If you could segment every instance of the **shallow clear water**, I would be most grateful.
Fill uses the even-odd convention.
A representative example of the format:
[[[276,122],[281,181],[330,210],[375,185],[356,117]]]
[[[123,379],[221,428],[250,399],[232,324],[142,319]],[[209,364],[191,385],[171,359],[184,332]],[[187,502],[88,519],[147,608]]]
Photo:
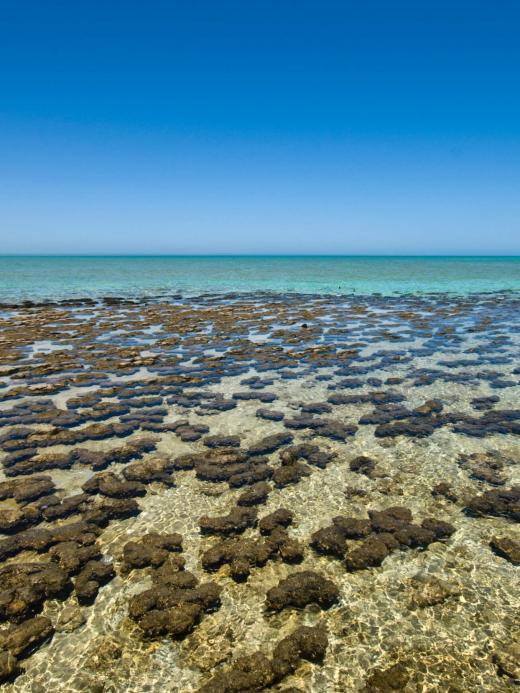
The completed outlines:
[[[94,297],[107,295],[132,296],[171,294],[195,295],[207,292],[216,293],[256,291],[343,294],[450,292],[461,294],[520,289],[520,257],[322,257],[318,256],[286,257],[279,256],[249,257],[5,257],[0,257],[0,302],[16,302],[22,300],[62,299],[87,296]]]
[[[203,438],[188,443],[167,427],[154,433],[137,423],[127,438],[73,438],[93,422],[95,403],[122,402],[144,417],[150,414],[127,395],[160,397],[165,425],[181,419],[208,426],[210,435],[238,435],[244,452],[265,436],[290,431],[296,443],[311,442],[334,456],[323,468],[313,465],[297,483],[280,484],[274,476],[282,467],[279,451],[267,454],[273,476],[267,500],[257,508],[260,518],[282,507],[295,514],[287,533],[303,547],[303,562],[294,566],[277,557],[253,568],[246,583],[233,580],[228,563],[215,572],[205,570],[201,557],[221,539],[200,533],[200,516],[220,517],[234,509],[244,488],[205,478],[196,469],[173,471],[175,487],[153,481],[137,499],[139,514],[110,521],[97,539],[104,560],[114,565],[116,577],[101,588],[93,604],[78,604],[76,591],[44,602],[42,612],[57,629],[53,637],[19,659],[24,672],[4,687],[10,693],[61,691],[69,693],[194,693],[216,674],[230,670],[237,658],[261,651],[270,657],[276,644],[300,625],[324,624],[328,631],[328,648],[322,664],[300,661],[295,672],[267,690],[279,692],[292,685],[308,693],[366,693],[373,673],[399,665],[405,673],[402,693],[505,692],[515,689],[516,670],[506,657],[520,651],[520,567],[491,550],[490,539],[503,536],[520,543],[518,513],[475,515],[466,511],[475,496],[519,486],[520,297],[516,294],[345,298],[277,294],[268,299],[245,293],[226,300],[219,297],[76,307],[51,305],[18,308],[0,319],[3,341],[0,350],[0,482],[28,480],[28,472],[50,475],[59,501],[73,496],[98,472],[82,462],[63,468],[58,459],[81,447],[99,453],[152,437],[157,447],[142,459],[175,460],[186,453],[210,454]],[[220,608],[204,617],[184,639],[147,638],[128,614],[132,598],[150,588],[152,568],[123,571],[123,546],[151,532],[181,532],[186,566],[201,582],[214,581],[222,588]],[[311,545],[313,532],[330,525],[335,516],[366,518],[368,513],[398,505],[409,509],[417,523],[431,517],[453,524],[452,536],[423,547],[392,550],[380,565],[350,572],[342,557],[319,554]],[[266,592],[291,574],[310,569],[335,582],[340,600],[327,611],[310,602],[301,611],[289,608],[273,614],[266,609]],[[390,411],[376,402],[381,394],[398,395],[411,423],[427,422],[431,430],[391,435],[365,416]],[[331,411],[318,418],[356,427],[355,433],[342,439],[316,429],[286,426],[311,403],[331,403]],[[107,498],[94,492],[83,507],[58,520],[36,519],[35,527],[50,529],[78,521]],[[203,407],[219,395],[227,400],[242,392],[274,395],[273,403],[238,398],[233,409],[221,412]],[[49,552],[23,551],[7,557],[0,569],[20,563],[54,561]],[[35,444],[38,455],[13,467],[10,452]],[[366,476],[350,466],[359,454],[372,458],[376,472]],[[74,609],[83,619],[68,631],[57,627],[66,608]],[[442,404],[441,415],[420,416],[413,411],[429,399]],[[259,407],[275,408],[285,416],[280,422],[257,418]],[[447,483],[457,499],[431,493],[440,481]],[[122,476],[126,462],[115,462],[106,470]],[[253,540],[261,535],[251,526],[238,536]],[[345,551],[346,558],[357,550],[361,540],[351,540]],[[399,411],[390,409],[392,427],[403,421]],[[494,397],[484,410],[474,407],[482,397]],[[14,500],[0,500],[0,512],[14,507]],[[0,550],[19,533],[0,536]],[[269,382],[255,390],[250,377]],[[61,430],[62,415],[76,417]],[[67,435],[56,442],[54,426]],[[2,621],[0,635],[13,626]],[[119,414],[101,424],[120,422]]]

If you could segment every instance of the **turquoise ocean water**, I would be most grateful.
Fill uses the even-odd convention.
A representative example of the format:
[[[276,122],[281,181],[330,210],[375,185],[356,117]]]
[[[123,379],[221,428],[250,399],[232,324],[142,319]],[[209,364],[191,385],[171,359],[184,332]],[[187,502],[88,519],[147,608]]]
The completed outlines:
[[[15,301],[107,296],[151,296],[165,294],[196,295],[206,293],[247,292],[256,291],[348,294],[449,292],[460,294],[513,290],[520,291],[520,257],[386,257],[264,256],[258,257],[228,256],[89,257],[3,256],[0,260],[0,301],[7,302]]]

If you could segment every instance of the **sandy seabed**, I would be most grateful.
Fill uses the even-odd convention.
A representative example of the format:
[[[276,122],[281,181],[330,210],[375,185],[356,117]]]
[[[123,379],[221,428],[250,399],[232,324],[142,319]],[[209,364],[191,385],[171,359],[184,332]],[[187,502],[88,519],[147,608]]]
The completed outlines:
[[[153,300],[104,299],[0,307],[0,678],[6,691],[213,692],[270,690],[315,693],[349,691],[510,691],[520,682],[520,397],[520,296],[506,293],[460,297],[444,295],[342,297],[260,294]]]

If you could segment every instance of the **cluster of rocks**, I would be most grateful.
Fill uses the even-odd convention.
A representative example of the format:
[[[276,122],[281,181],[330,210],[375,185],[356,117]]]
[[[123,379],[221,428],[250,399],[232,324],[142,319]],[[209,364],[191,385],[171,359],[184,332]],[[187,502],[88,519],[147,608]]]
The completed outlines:
[[[492,489],[474,497],[467,504],[466,511],[468,514],[476,517],[491,516],[505,517],[516,522],[520,522],[520,486],[514,486],[508,489],[502,488]]]
[[[184,442],[194,442],[200,439],[201,437],[209,432],[209,427],[202,424],[190,424],[188,419],[181,419],[168,425],[168,431],[174,432],[178,438]]]
[[[520,410],[512,409],[486,411],[482,416],[476,417],[457,415],[457,421],[453,427],[454,431],[469,436],[482,438],[488,436],[499,434],[520,435]]]
[[[239,583],[247,580],[253,567],[262,567],[269,561],[278,557],[286,563],[299,563],[303,558],[303,548],[298,541],[290,537],[286,528],[293,522],[293,514],[287,510],[282,508],[262,518],[259,523],[260,532],[263,536],[234,540],[226,540],[216,544],[202,554],[202,567],[208,571],[214,571],[228,563],[231,577]]]
[[[217,436],[212,437],[210,442],[211,450],[206,453],[189,453],[176,458],[170,465],[177,470],[195,469],[196,477],[204,481],[219,482],[226,481],[231,488],[257,484],[272,479],[277,487],[282,487],[292,483],[296,483],[303,477],[311,473],[310,465],[323,468],[334,458],[334,454],[322,451],[317,445],[307,443],[291,446],[287,446],[293,439],[291,434],[280,433],[271,435],[250,446],[248,450],[240,449],[238,436],[236,442],[236,447],[229,447],[233,441],[230,436],[221,437]],[[284,448],[280,453],[280,466],[274,468],[267,456],[282,447]],[[267,486],[258,487],[262,497]],[[240,504],[248,504],[247,499]],[[304,460],[306,464],[299,461]]]
[[[479,481],[482,481],[494,486],[503,486],[506,482],[504,471],[507,462],[501,454],[497,452],[485,452],[481,453],[461,454],[458,461],[461,468],[468,470],[470,477]]]
[[[92,522],[81,521],[66,524],[51,528],[33,528],[19,532],[14,536],[10,536],[0,542],[0,560],[4,560],[9,557],[15,556],[24,551],[34,551],[40,553],[48,551],[50,547],[60,543],[73,541],[84,546],[94,543],[101,532],[100,527]]]
[[[114,472],[106,471],[94,475],[83,484],[82,488],[85,493],[94,495],[98,494],[104,496],[112,498],[129,498],[139,496],[143,496],[147,493],[145,485],[138,481],[121,480]]]
[[[458,497],[456,493],[448,482],[440,482],[432,488],[431,495],[436,498],[443,498],[447,500],[452,503],[457,503]]]
[[[261,691],[278,683],[287,676],[294,673],[303,659],[313,663],[321,663],[325,656],[328,643],[327,632],[323,626],[318,625],[314,627],[301,626],[279,642],[275,647],[270,658],[260,651],[248,656],[237,659],[231,668],[214,676],[211,680],[199,689],[199,693],[238,693],[242,691]]]
[[[417,548],[427,548],[430,543],[448,538],[456,530],[451,524],[434,518],[427,518],[419,525],[412,522],[412,514],[408,508],[400,506],[393,506],[382,511],[368,510],[368,518],[352,518],[341,516],[334,517],[331,525],[318,530],[311,537],[311,545],[316,552],[344,560],[348,571],[354,571],[379,566],[391,552],[398,549]],[[356,540],[356,543],[352,546],[347,542]]]
[[[152,570],[152,587],[132,597],[129,606],[129,615],[138,625],[146,637],[157,637],[168,635],[174,638],[182,638],[192,631],[205,614],[219,608],[221,588],[214,582],[200,584],[195,575],[180,568],[177,561],[166,560],[157,568]]]
[[[355,424],[346,424],[336,420],[320,418],[308,413],[303,414],[284,420],[284,426],[289,429],[298,430],[311,429],[315,435],[335,440],[345,441],[347,437],[355,435],[358,428]]]
[[[14,538],[11,546],[2,545],[3,552],[11,554],[28,548],[42,552],[47,550],[52,563],[11,563],[1,569],[2,585],[7,586],[2,591],[2,600],[3,606],[0,610],[0,618],[19,620],[40,611],[45,600],[51,596],[56,598],[65,596],[73,589],[70,578],[74,577],[74,591],[79,603],[92,603],[95,599],[100,587],[114,577],[113,565],[101,556],[101,551],[96,542],[99,531],[98,527],[81,522],[70,525],[65,525],[54,530],[30,530]]]
[[[333,405],[356,404],[372,404],[377,407],[385,405],[396,404],[403,402],[407,398],[402,394],[392,390],[386,391],[373,391],[366,393],[352,394],[334,393],[327,398],[328,403]]]
[[[377,405],[372,413],[363,415],[359,420],[359,424],[376,426],[374,436],[381,438],[403,436],[420,438],[430,436],[438,429],[449,424],[453,425],[453,431],[470,436],[483,437],[499,433],[506,434],[520,434],[520,409],[489,410],[499,399],[492,397],[473,400],[476,410],[485,411],[481,417],[474,417],[460,413],[444,413],[442,401],[436,400],[428,400],[422,405],[412,410],[400,404],[405,398],[397,393],[385,392],[364,394],[350,395],[338,393],[329,396],[328,402],[335,405],[342,404],[352,404],[373,403]],[[420,385],[428,384],[421,380]]]
[[[13,538],[24,549],[42,550],[49,548],[50,562],[12,563],[0,568],[0,621],[7,621],[11,623],[10,627],[0,633],[0,682],[20,672],[17,660],[28,655],[52,637],[55,629],[49,618],[37,615],[43,608],[48,599],[66,599],[73,590],[80,604],[90,604],[94,601],[101,586],[113,578],[115,573],[112,565],[104,560],[96,541],[99,531],[82,523],[74,525],[65,525],[55,530],[28,530],[26,539],[34,541],[23,542],[22,537]]]
[[[19,660],[26,657],[46,642],[51,639],[54,633],[54,628],[50,619],[42,616],[36,616],[18,624],[13,624],[7,629],[0,633],[0,684],[11,680],[21,673],[21,668],[19,664]]]
[[[122,572],[126,573],[134,569],[141,569],[149,567],[156,568],[160,567],[167,561],[169,561],[169,567],[175,570],[182,570],[184,567],[184,558],[178,554],[182,551],[182,536],[177,533],[165,534],[153,533],[149,533],[137,540],[132,540],[126,543],[123,548],[122,565]]]
[[[17,440],[20,447],[10,453],[3,461],[5,476],[12,477],[23,475],[28,475],[54,469],[69,469],[75,464],[85,465],[96,471],[102,470],[114,463],[125,463],[140,458],[146,453],[155,449],[156,441],[152,439],[136,439],[122,447],[103,452],[77,447],[65,453],[42,453],[37,451],[37,447],[42,447],[41,441],[34,441],[30,435],[27,441]],[[58,441],[49,444],[62,444]],[[111,437],[111,433],[105,437]],[[73,442],[64,444],[73,444]]]
[[[5,441],[2,446],[4,452],[10,453],[24,449],[34,449],[62,445],[71,446],[91,440],[104,440],[112,438],[121,438],[130,436],[138,427],[127,423],[93,423],[81,428],[72,430],[56,427],[44,431],[31,429],[31,433],[22,439],[18,438]],[[34,471],[40,471],[37,467]]]
[[[213,582],[201,584],[192,573],[184,570],[185,561],[182,555],[182,536],[177,533],[165,534],[149,533],[139,539],[127,542],[123,548],[121,571],[125,574],[136,569],[151,568],[152,587],[132,597],[129,606],[129,615],[139,626],[146,637],[157,637],[167,634],[175,638],[181,638],[187,635],[203,617],[204,613],[217,609],[220,605],[220,588]]]
[[[283,450],[280,454],[280,458],[281,466],[276,469],[273,474],[273,480],[276,486],[281,488],[290,484],[296,483],[302,478],[311,474],[311,465],[323,469],[335,458],[335,454],[322,451],[317,445],[309,443],[303,443],[297,445],[291,446]]]
[[[250,457],[247,452],[239,449],[219,448],[202,453],[191,453],[180,456],[173,461],[173,468],[177,470],[186,470],[195,469],[196,477],[202,481],[219,482],[226,481],[232,489],[248,485],[252,485],[260,481],[264,481],[272,477],[274,471],[267,458],[260,456]]]
[[[115,298],[100,302],[85,324],[57,302],[33,311],[28,304],[20,320],[6,320],[7,338],[0,357],[9,385],[0,384],[0,401],[14,404],[0,412],[0,425],[7,427],[0,437],[6,481],[0,483],[0,532],[9,535],[0,541],[0,560],[26,561],[0,567],[0,618],[11,625],[0,634],[0,681],[16,673],[19,659],[53,636],[53,623],[40,614],[47,599],[60,599],[74,592],[80,605],[93,602],[101,585],[114,576],[113,565],[104,558],[97,540],[109,521],[132,516],[140,511],[137,500],[152,482],[174,487],[173,471],[194,469],[198,479],[241,489],[236,506],[225,516],[200,518],[201,533],[209,536],[210,547],[202,555],[202,567],[210,572],[223,566],[236,581],[246,580],[253,569],[275,559],[294,564],[303,558],[303,547],[288,533],[293,514],[283,508],[258,520],[257,506],[265,503],[274,485],[279,490],[327,466],[334,456],[312,443],[293,445],[293,431],[303,431],[307,439],[323,437],[342,442],[355,434],[358,426],[328,417],[340,405],[372,405],[374,410],[359,417],[358,425],[374,425],[376,438],[429,436],[441,426],[451,425],[454,431],[473,436],[519,434],[520,411],[497,408],[499,396],[473,397],[474,416],[445,412],[440,400],[429,400],[414,409],[404,406],[405,396],[391,388],[404,383],[419,387],[441,380],[470,386],[483,381],[496,390],[515,386],[518,380],[488,365],[512,363],[505,334],[460,353],[464,331],[490,331],[488,312],[496,313],[496,301],[458,300],[451,310],[444,299],[411,297],[358,299],[348,307],[328,299],[309,308],[289,296],[271,302],[260,322],[288,324],[287,329],[272,330],[260,344],[249,340],[249,331],[260,324],[253,299],[235,296],[217,307],[202,300],[199,306],[135,303]],[[150,533],[124,546],[120,571],[148,569],[152,587],[131,599],[130,615],[146,635],[184,637],[209,610],[219,607],[221,590],[213,582],[202,584],[184,568],[181,535]],[[368,513],[368,518],[334,517],[332,525],[312,534],[311,544],[317,552],[343,559],[349,571],[379,565],[392,550],[426,547],[451,535],[455,528],[433,517],[416,524],[407,508],[393,507]],[[282,423],[284,431],[264,438],[244,449],[241,435],[209,435],[209,427],[195,422],[191,414],[216,414],[236,408],[241,402],[273,403],[278,397],[267,389],[276,377],[249,376],[250,368],[275,372],[278,380],[306,377],[328,382],[329,401],[300,403],[297,416],[263,407],[256,411],[257,418]],[[299,629],[279,643],[270,659],[260,653],[244,658],[202,688],[206,691],[260,690],[277,684],[303,660],[320,661],[326,649],[326,634],[318,629]],[[467,512],[476,516],[494,515],[517,521],[520,515],[519,487],[506,488],[505,460],[498,455],[481,453],[461,456],[459,463],[475,479],[499,488],[479,494],[467,504]],[[326,609],[340,598],[335,583],[316,572],[295,572],[267,593],[266,606],[270,612],[314,603]],[[157,437],[136,439],[104,453],[82,445],[91,441],[126,438],[138,430],[175,436],[185,443],[200,441],[200,452],[172,459],[143,455],[156,449]],[[70,469],[77,464],[96,472],[75,495],[66,497],[45,471]],[[366,690],[402,690],[407,681],[401,666],[371,673]],[[437,603],[447,591],[440,582],[417,580],[413,604],[420,607]],[[441,350],[450,355],[435,368],[406,369],[389,378],[376,371],[410,363],[414,357],[433,356]],[[489,546],[500,557],[519,565],[519,544],[511,537],[495,536]],[[47,354],[23,352],[26,343],[43,339],[72,343],[75,348]],[[376,461],[362,455],[350,460],[350,470],[372,479],[379,477]],[[249,389],[225,396],[212,390],[223,377],[247,374],[240,385]],[[142,354],[142,339],[149,324],[162,323],[154,353]],[[457,496],[445,482],[433,487],[432,495],[456,502]],[[365,356],[360,350],[381,341],[402,342],[402,348],[372,350]],[[167,404],[191,413],[189,417],[166,423]],[[392,324],[378,324],[377,305],[393,317]],[[100,389],[66,399],[70,387]],[[68,409],[59,409],[49,396],[59,392]],[[29,562],[19,553],[36,550],[41,555]],[[80,522],[58,526],[64,518],[80,515]],[[510,299],[503,316],[514,315],[514,299]],[[425,340],[420,348],[409,343],[419,334]],[[114,380],[113,376],[133,376],[132,382]],[[66,452],[50,450],[56,444],[70,447]],[[123,463],[123,470],[106,471],[110,465]],[[266,457],[280,449],[279,462]],[[216,348],[218,356],[205,354],[207,347]],[[138,374],[142,365],[149,369],[145,378]],[[111,306],[126,306],[120,315]],[[501,670],[512,669],[501,660]]]

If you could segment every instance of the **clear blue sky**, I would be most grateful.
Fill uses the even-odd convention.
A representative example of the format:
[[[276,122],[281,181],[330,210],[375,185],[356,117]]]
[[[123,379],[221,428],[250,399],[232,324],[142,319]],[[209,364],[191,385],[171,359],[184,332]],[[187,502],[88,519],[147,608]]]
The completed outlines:
[[[520,254],[520,2],[512,0],[389,1],[221,0],[198,1],[0,0],[0,253],[405,253]]]

